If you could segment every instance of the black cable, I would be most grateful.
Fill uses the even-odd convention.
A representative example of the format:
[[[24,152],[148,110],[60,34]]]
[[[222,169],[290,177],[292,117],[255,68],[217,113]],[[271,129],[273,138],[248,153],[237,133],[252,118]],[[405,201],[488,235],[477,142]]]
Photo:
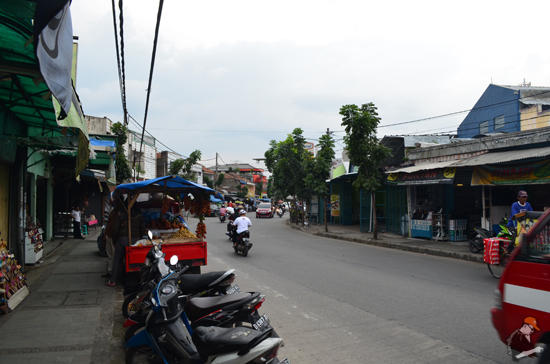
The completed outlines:
[[[149,78],[147,92],[145,110],[141,142],[140,145],[140,155],[146,126],[150,95],[152,82],[156,52],[157,47],[159,30],[162,12],[163,4],[164,0],[159,0],[159,7],[157,15],[157,21],[155,31],[155,37],[153,43],[153,47]],[[139,163],[138,166],[138,172],[137,179],[139,179]]]
[[[116,19],[116,15],[115,0],[112,0],[112,8],[113,20],[114,32],[116,51],[117,64],[119,80],[119,84],[121,95],[121,99],[124,116],[127,114],[126,106],[125,88],[122,75],[120,55],[119,51],[118,38]],[[126,121],[126,115],[125,118]]]
[[[127,128],[128,125],[127,112],[126,96],[125,83],[125,68],[124,45],[124,35],[123,26],[124,22],[123,11],[123,0],[119,0],[119,15],[120,37],[120,45],[121,59],[122,87],[123,93],[122,91],[123,102],[124,120],[124,124]]]
[[[170,151],[181,156],[185,159],[186,157],[170,148],[159,140],[159,139],[154,136],[148,131],[146,129],[147,134],[153,138],[160,144],[166,148]],[[130,120],[132,120],[140,129],[144,127],[138,122],[129,114],[128,115]]]

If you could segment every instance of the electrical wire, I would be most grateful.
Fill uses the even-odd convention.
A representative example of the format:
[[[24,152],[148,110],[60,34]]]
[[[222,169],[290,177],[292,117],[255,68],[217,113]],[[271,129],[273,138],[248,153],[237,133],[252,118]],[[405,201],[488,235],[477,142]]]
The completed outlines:
[[[112,5],[113,21],[115,42],[117,59],[117,63],[119,78],[119,83],[121,94],[121,99],[124,116],[124,124],[127,128],[128,125],[127,112],[126,96],[125,81],[125,70],[124,47],[124,38],[123,25],[124,21],[123,12],[123,1],[119,0],[119,4],[120,36],[120,54],[119,51],[118,36],[117,32],[116,21],[116,13],[115,0],[112,0]]]
[[[158,37],[159,31],[162,12],[163,4],[164,0],[159,0],[159,7],[157,15],[157,21],[155,31],[155,35],[153,43],[153,48],[150,69],[148,85],[146,99],[145,112],[141,139],[140,144],[140,156],[143,143],[143,139],[145,131],[147,119],[151,88],[155,61],[156,56],[156,52],[158,41]],[[138,170],[137,181],[139,178],[139,163],[138,166]]]

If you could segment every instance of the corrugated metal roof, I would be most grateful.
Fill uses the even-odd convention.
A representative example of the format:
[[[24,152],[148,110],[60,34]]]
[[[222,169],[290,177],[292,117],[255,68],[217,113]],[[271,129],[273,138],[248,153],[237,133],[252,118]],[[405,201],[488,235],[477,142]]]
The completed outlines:
[[[411,173],[423,170],[427,170],[450,167],[463,167],[484,165],[509,162],[524,159],[544,157],[550,155],[550,147],[545,147],[543,148],[538,148],[530,149],[488,153],[474,157],[457,161],[456,160],[430,163],[425,163],[417,165],[386,172],[385,174],[402,172],[405,173]]]
[[[453,161],[448,161],[429,163],[425,163],[413,166],[403,168],[391,171],[387,171],[386,173],[396,173],[400,172],[407,173],[411,173],[416,172],[422,170],[428,170],[441,168],[445,168],[457,162],[456,160],[451,160]]]
[[[542,157],[550,155],[550,147],[543,147],[545,148],[540,148],[499,152],[489,153],[467,159],[456,162],[451,166],[455,167],[473,166],[500,163],[509,162],[517,160]]]

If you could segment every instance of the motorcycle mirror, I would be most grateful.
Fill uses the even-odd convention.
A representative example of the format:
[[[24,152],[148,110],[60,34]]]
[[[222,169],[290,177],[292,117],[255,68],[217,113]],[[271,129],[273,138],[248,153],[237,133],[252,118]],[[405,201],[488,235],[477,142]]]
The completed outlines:
[[[153,236],[153,232],[152,234],[151,230],[148,230],[147,234],[150,240],[152,240]]]
[[[159,242],[157,241],[152,241],[152,244],[157,247],[159,246]]]
[[[170,263],[173,267],[174,266],[178,263],[179,259],[177,255],[173,255],[170,259]]]

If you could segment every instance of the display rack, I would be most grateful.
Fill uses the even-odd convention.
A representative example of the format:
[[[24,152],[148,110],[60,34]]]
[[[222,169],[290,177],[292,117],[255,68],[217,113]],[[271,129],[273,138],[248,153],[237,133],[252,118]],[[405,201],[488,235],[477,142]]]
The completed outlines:
[[[26,282],[26,277],[21,272],[18,264],[13,255],[4,250],[0,250],[0,312],[5,313],[16,308],[23,300],[30,293]]]
[[[59,212],[58,213],[55,220],[55,229],[54,234],[57,235],[66,235],[71,236],[73,233],[73,222],[72,224],[73,219],[70,212]]]
[[[411,237],[417,237],[432,238],[433,234],[432,233],[432,224],[431,220],[425,220],[413,219],[415,220],[411,220]]]
[[[446,223],[447,219],[445,214],[432,213],[432,230],[433,234],[432,239],[438,241],[449,241],[449,236],[446,230]]]
[[[468,240],[467,233],[467,226],[468,220],[464,219],[460,220],[449,220],[449,229],[450,241],[464,241]]]
[[[43,246],[42,235],[43,231],[40,229],[35,229],[28,232],[25,238],[25,264],[36,264],[43,256]]]

